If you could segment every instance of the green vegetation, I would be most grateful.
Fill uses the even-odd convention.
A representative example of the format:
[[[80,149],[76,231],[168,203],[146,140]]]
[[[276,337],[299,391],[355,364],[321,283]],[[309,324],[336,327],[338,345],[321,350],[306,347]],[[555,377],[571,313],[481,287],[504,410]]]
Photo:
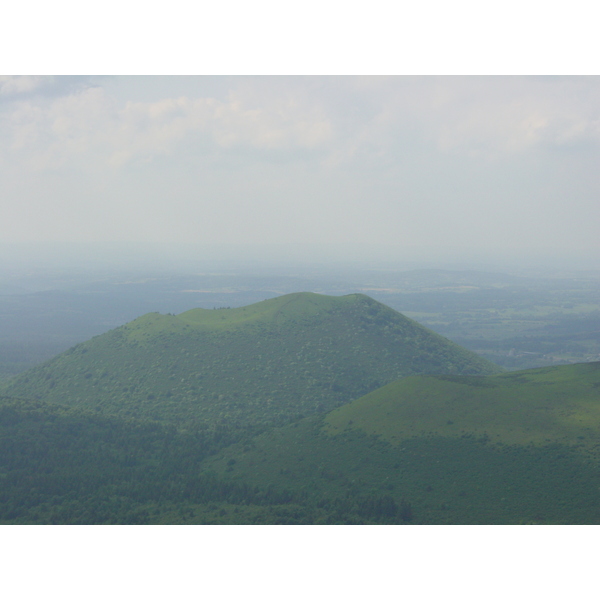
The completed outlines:
[[[165,501],[173,503],[186,496],[187,489],[193,484],[195,493],[187,492],[194,500],[220,498],[218,491],[208,482],[203,485],[197,478],[198,465],[203,458],[232,442],[231,432],[219,427],[192,434],[180,434],[174,427],[101,416],[70,408],[33,401],[5,397],[0,399],[0,523],[149,523],[148,504],[158,513]]]
[[[597,273],[587,272],[557,274],[534,277],[513,277],[497,273],[433,271],[415,271],[394,277],[390,276],[386,290],[371,292],[374,297],[433,330],[495,363],[511,370],[600,360],[600,285]]]
[[[17,377],[5,390],[7,395],[40,399],[129,418],[152,419],[188,427],[218,423],[261,427],[332,409],[398,378],[415,373],[488,374],[500,369],[367,296],[356,294],[337,298],[306,292],[270,299],[244,308],[215,310],[197,309],[176,316],[151,313],[80,345]]]
[[[302,289],[335,296],[363,292],[462,346],[505,368],[518,369],[600,360],[600,284],[597,272],[529,273],[519,276],[478,271],[419,270],[411,271],[377,270],[341,270],[319,272],[311,268],[309,276],[302,277],[298,270],[289,276],[261,273],[243,275],[221,274],[111,273],[49,273],[44,277],[32,274],[0,279],[0,379],[15,375],[58,354],[77,344],[152,311],[178,314],[193,308],[240,307]]]
[[[203,463],[203,467],[237,483],[292,490],[330,507],[341,501],[358,505],[362,499],[389,496],[396,506],[410,506],[411,523],[513,523],[600,523],[600,449],[598,389],[600,385],[600,363],[556,367],[485,377],[411,377],[389,385],[324,416],[318,416],[261,434],[250,443],[233,445]]]
[[[600,363],[591,363],[488,376],[412,376],[388,385],[325,415],[315,415],[253,435],[249,429],[220,425],[186,432],[171,425],[103,415],[64,406],[14,398],[0,398],[0,523],[265,524],[600,524],[600,450],[598,442]]]
[[[554,443],[578,445],[590,452],[600,452],[600,363],[579,364],[544,368],[483,377],[413,376],[387,385],[331,413],[324,419],[329,432],[336,434],[349,428],[362,430],[370,434],[376,434],[393,443],[400,443],[409,438],[425,435],[436,435],[455,438],[467,435],[486,437],[492,442],[523,445],[532,444],[539,446]]]
[[[422,524],[531,523],[600,524],[600,363],[587,363],[507,373],[363,294],[335,297],[305,293],[279,297],[238,309],[192,309],[177,316],[152,313],[80,345],[8,382],[6,396],[0,399],[0,523],[263,524]]]
[[[241,437],[238,432],[219,427],[187,434],[161,424],[104,417],[61,406],[5,397],[0,400],[0,524],[120,524],[181,523],[328,523],[338,522],[339,503],[334,507],[313,500],[302,493],[227,481],[210,472],[200,473],[202,460]],[[400,517],[393,501],[367,497],[357,504],[350,503],[344,513],[343,522],[365,523],[394,522]]]

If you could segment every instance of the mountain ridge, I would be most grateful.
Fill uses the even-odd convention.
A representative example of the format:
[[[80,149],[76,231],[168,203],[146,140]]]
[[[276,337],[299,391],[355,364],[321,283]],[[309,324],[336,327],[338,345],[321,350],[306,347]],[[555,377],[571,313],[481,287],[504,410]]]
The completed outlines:
[[[284,422],[316,412],[325,412],[396,379],[413,373],[465,374],[489,374],[501,369],[365,295],[355,294],[338,297],[302,292],[283,296],[235,309],[194,309],[177,316],[150,313],[77,346],[43,364],[16,377],[3,391],[8,395],[37,398],[130,417],[155,419],[186,425],[226,421],[257,424]]]

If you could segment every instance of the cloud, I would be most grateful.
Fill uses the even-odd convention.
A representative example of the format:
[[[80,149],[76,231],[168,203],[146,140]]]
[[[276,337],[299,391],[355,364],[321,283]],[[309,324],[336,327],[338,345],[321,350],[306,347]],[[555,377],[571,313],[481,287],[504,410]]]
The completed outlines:
[[[0,76],[0,96],[9,97],[31,92],[50,83],[52,78],[48,77],[34,76]]]
[[[266,107],[248,107],[242,98],[233,94],[225,101],[212,98],[167,98],[152,102],[128,102],[122,107],[100,87],[90,87],[50,101],[23,101],[4,118],[4,126],[9,132],[12,151],[21,152],[30,163],[39,168],[51,168],[69,164],[85,165],[89,161],[100,161],[104,164],[118,167],[135,160],[151,160],[155,157],[172,153],[180,144],[191,138],[200,138],[217,149],[245,148],[250,150],[277,151],[311,150],[326,144],[332,137],[331,122],[318,109],[289,101]],[[20,86],[25,89],[25,81]]]
[[[411,89],[392,94],[379,119],[388,127],[404,127],[409,119],[419,128],[424,139],[435,145],[440,152],[449,153],[463,152],[467,154],[495,158],[507,155],[517,155],[529,150],[591,142],[596,144],[600,143],[600,82],[595,78],[568,78],[564,79],[487,77],[420,78]]]
[[[69,79],[29,77],[0,78],[0,93],[15,99],[3,114],[2,133],[5,154],[15,152],[32,167],[53,169],[67,164],[82,169],[117,168],[136,161],[146,162],[187,149],[189,145],[224,154],[241,151],[260,160],[266,157],[313,156],[321,166],[392,164],[397,148],[406,153],[418,145],[440,154],[475,156],[493,160],[538,149],[600,143],[600,86],[597,78],[452,77],[240,78],[223,97],[163,96],[151,101],[119,101],[102,86]],[[27,95],[43,88],[49,93]],[[170,90],[166,79],[163,90]]]
[[[374,241],[423,244],[428,240],[484,246],[529,243],[530,238],[551,246],[564,229],[563,240],[596,248],[600,95],[599,78],[457,77],[363,77],[131,78],[93,79],[56,78],[52,84],[10,83],[7,89],[29,89],[0,100],[0,161],[2,169],[3,235],[13,239],[146,239]]]

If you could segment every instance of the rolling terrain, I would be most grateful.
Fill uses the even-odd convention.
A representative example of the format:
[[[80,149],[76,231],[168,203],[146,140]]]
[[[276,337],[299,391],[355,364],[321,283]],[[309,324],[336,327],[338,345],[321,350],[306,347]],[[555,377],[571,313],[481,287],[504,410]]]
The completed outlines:
[[[509,370],[516,370],[600,360],[599,289],[598,272],[542,272],[514,275],[477,271],[417,270],[324,270],[305,269],[284,275],[267,271],[244,275],[223,273],[178,274],[153,271],[102,272],[94,271],[6,272],[6,268],[0,271],[0,383],[78,344],[153,311],[178,314],[194,308],[243,307],[267,298],[273,298],[303,289],[334,296],[364,293],[458,344]]]
[[[85,411],[37,401],[0,397],[0,524],[153,524],[212,523],[326,523],[339,522],[340,505],[330,506],[300,493],[228,481],[210,472],[202,472],[202,461],[240,437],[218,427],[191,434],[179,432],[175,427],[129,419],[101,416]],[[342,522],[381,523],[377,500],[372,500],[363,506],[346,505]]]
[[[405,522],[428,524],[600,523],[600,363],[587,363],[480,377],[415,376],[396,381],[334,411],[264,433],[249,444],[232,446],[204,463],[203,468],[231,481],[302,494],[324,507],[344,506],[337,516],[342,523],[345,514],[351,520],[365,503],[380,506],[379,515],[383,522]]]
[[[600,453],[600,362],[510,372],[489,377],[413,376],[391,383],[328,415],[325,422],[329,431],[336,434],[348,428],[361,430],[369,434],[375,434],[393,443],[425,435],[433,435],[456,438],[466,435],[486,438],[496,443],[541,446],[551,443],[575,445],[591,453]]]
[[[216,425],[192,432],[167,424],[107,415],[53,403],[5,397],[0,397],[0,523],[267,524],[600,524],[600,447],[599,410],[600,363],[587,363],[487,376],[409,376],[325,414],[316,414],[254,436],[242,429]]]
[[[600,524],[600,362],[505,372],[363,294],[335,297],[301,292],[234,309],[195,309],[176,316],[151,313],[80,345],[13,379],[0,399],[0,523],[267,524]]]
[[[453,375],[481,375],[497,372],[499,368],[365,295],[358,294],[336,297],[310,293],[295,293],[234,309],[195,309],[176,316],[151,313],[75,347],[15,378],[4,390],[7,396],[36,399],[129,418],[151,419],[186,427],[213,425],[217,423],[253,427],[282,423],[315,413],[328,411],[396,379],[418,373],[435,373]]]

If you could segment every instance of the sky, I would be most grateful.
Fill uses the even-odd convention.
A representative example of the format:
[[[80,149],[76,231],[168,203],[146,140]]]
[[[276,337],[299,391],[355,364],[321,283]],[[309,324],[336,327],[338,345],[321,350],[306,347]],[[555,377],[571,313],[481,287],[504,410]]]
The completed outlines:
[[[56,242],[178,244],[279,248],[335,248],[337,252],[359,253],[366,247],[408,255],[594,258],[600,256],[600,77],[592,76],[371,76],[4,76],[0,80],[0,240],[5,243]]]

